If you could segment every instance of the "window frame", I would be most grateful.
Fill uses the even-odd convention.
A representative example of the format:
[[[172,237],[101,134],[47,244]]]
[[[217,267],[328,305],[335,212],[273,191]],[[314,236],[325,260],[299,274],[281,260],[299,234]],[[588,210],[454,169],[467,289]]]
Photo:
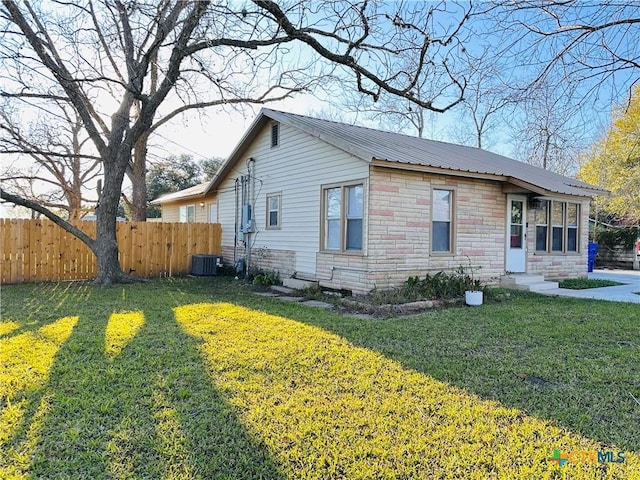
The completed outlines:
[[[549,221],[550,229],[550,241],[549,248],[551,253],[561,253],[565,252],[566,243],[565,240],[565,231],[566,223],[565,219],[566,211],[566,202],[554,200],[550,202],[550,217]],[[559,239],[561,242],[560,248],[555,248],[554,242],[556,238],[555,232],[560,228],[560,235]],[[557,203],[561,206],[559,223],[556,215],[554,219],[554,207]]]
[[[456,210],[457,192],[455,188],[445,185],[437,185],[431,187],[431,206],[429,247],[430,255],[437,256],[448,256],[455,255],[456,249]],[[435,220],[435,197],[436,191],[444,191],[449,192],[449,240],[449,250],[434,250],[434,238],[435,230],[434,226],[435,222],[443,223],[443,220]]]
[[[282,192],[274,192],[266,195],[266,204],[265,209],[266,213],[265,217],[265,228],[268,230],[280,230],[282,227]],[[273,210],[270,207],[270,199],[277,199],[278,205],[277,210]],[[271,224],[271,214],[273,211],[277,212],[277,223],[274,225]]]
[[[582,207],[581,203],[558,199],[544,199],[545,204],[543,208],[546,210],[547,224],[541,224],[537,223],[537,213],[535,214],[536,218],[535,224],[536,234],[535,254],[540,255],[572,255],[581,253],[580,243],[581,239],[581,211]],[[537,248],[537,231],[538,227],[544,227],[547,229],[546,236],[546,248],[543,250]],[[561,229],[561,237],[562,245],[561,249],[554,249],[554,229]],[[575,206],[576,212],[576,224],[569,225],[569,211],[571,206]],[[560,221],[553,216],[553,208],[554,204],[560,204],[562,212]],[[569,249],[569,230],[575,230],[575,249]]]
[[[569,254],[574,253],[579,253],[580,249],[580,218],[581,204],[574,202],[566,202],[565,211],[565,252]],[[576,219],[575,225],[569,223],[569,210],[571,205],[575,206],[576,210]],[[569,249],[569,230],[575,230],[575,249]]]
[[[196,215],[195,204],[188,204],[184,205],[179,205],[179,223],[195,223]],[[192,212],[192,219],[193,220],[189,221],[189,213],[190,209]],[[183,208],[184,210],[184,219],[183,221]]]
[[[534,213],[535,244],[534,252],[549,252],[549,231],[550,215],[549,208],[550,202],[546,200],[542,200],[544,203],[544,208],[539,208],[533,209]],[[538,249],[538,228],[544,228],[544,249]],[[538,211],[545,211],[545,223],[538,223]]]
[[[217,201],[212,201],[214,202],[209,202],[207,205],[207,213],[208,223],[219,223],[218,218],[218,208]],[[215,221],[212,220],[214,219],[211,214],[212,208],[212,207],[215,207]]]
[[[320,247],[320,251],[326,253],[356,255],[363,255],[365,247],[365,222],[366,200],[366,181],[362,179],[341,183],[322,185],[321,190],[321,210]],[[327,248],[328,241],[328,221],[337,219],[328,217],[328,191],[334,189],[340,189],[340,202],[339,231],[340,235],[338,243],[340,248]],[[358,187],[362,187],[362,212],[361,217],[356,217],[352,216],[348,219],[348,188]],[[361,240],[359,249],[351,248],[347,248],[348,233],[347,229],[349,220],[360,220],[361,224]]]

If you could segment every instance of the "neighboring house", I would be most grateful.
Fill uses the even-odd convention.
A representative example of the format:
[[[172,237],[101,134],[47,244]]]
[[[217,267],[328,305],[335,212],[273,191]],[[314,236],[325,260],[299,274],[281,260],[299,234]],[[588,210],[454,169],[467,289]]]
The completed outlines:
[[[537,273],[549,278],[586,276],[589,201],[598,190],[588,184],[483,150],[328,121],[267,109],[263,109],[200,198],[216,198],[225,260],[228,264],[248,256],[250,266],[279,271],[281,275],[318,281],[321,286],[362,292],[399,285],[411,276],[472,266],[481,268],[475,274],[487,281],[495,282],[505,273]]]
[[[153,205],[160,205],[162,212],[162,222],[217,223],[218,219],[217,214],[217,204],[215,195],[207,194],[207,188],[211,182],[206,182],[177,192],[166,194],[150,202]]]

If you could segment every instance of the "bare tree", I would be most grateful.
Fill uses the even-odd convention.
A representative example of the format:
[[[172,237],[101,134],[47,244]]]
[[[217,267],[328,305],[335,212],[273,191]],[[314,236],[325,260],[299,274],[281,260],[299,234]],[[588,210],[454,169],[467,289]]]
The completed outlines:
[[[505,120],[500,116],[509,107],[513,106],[518,99],[508,82],[503,78],[505,73],[504,67],[499,64],[499,59],[494,57],[490,49],[486,48],[478,55],[469,57],[469,69],[466,73],[468,84],[464,99],[456,109],[458,113],[458,120],[452,128],[453,135],[460,143],[475,146],[479,148],[486,148],[488,139]]]
[[[153,127],[185,106],[196,110],[208,102],[196,101],[204,91],[215,90],[223,94],[215,100],[243,97],[234,90],[230,95],[227,88],[243,84],[250,92],[265,84],[273,86],[272,97],[304,87],[312,79],[327,73],[341,76],[343,83],[377,100],[383,92],[403,97],[424,108],[444,112],[462,101],[466,81],[446,64],[458,32],[468,17],[468,9],[462,11],[456,25],[443,37],[434,36],[431,28],[440,12],[429,3],[415,2],[388,4],[365,1],[281,2],[257,0],[244,4],[180,0],[123,2],[119,0],[96,2],[51,1],[37,6],[12,0],[3,0],[0,16],[4,24],[0,55],[4,97],[46,110],[54,95],[73,105],[103,167],[103,188],[97,207],[97,237],[93,239],[38,203],[1,189],[0,197],[38,211],[84,241],[96,255],[98,264],[97,283],[105,284],[129,280],[119,267],[115,227],[116,215],[124,177],[134,166],[133,149],[143,149]],[[435,74],[441,86],[434,97],[425,98],[416,95],[414,89],[426,76]],[[405,58],[415,58],[415,66],[408,70]]]
[[[89,139],[84,134],[81,120],[71,106],[59,100],[55,99],[57,118],[49,115],[31,122],[26,128],[22,128],[18,119],[14,118],[4,109],[0,109],[0,131],[4,132],[0,137],[0,148],[6,156],[13,155],[14,161],[2,171],[3,188],[11,190],[50,209],[66,212],[66,219],[73,220],[80,218],[84,206],[91,201],[86,195],[87,191],[86,186],[94,183],[101,173],[101,158],[83,153]]]
[[[413,134],[421,138],[427,134],[429,120],[436,112],[422,107],[409,100],[393,95],[382,95],[378,101],[374,102],[367,98],[352,96],[350,102],[346,101],[347,109],[365,117],[369,121],[376,123],[383,128],[393,131],[409,134]],[[415,87],[414,94],[419,98],[429,98],[431,92],[428,86],[424,84]]]
[[[483,21],[493,17],[494,22],[490,24],[491,34],[499,33],[503,36],[497,42],[496,55],[503,57],[519,70],[521,78],[528,74],[530,86],[534,87],[538,84],[549,84],[553,80],[564,83],[581,84],[581,101],[586,108],[592,108],[594,100],[605,99],[609,106],[622,98],[629,98],[633,86],[637,81],[640,68],[640,4],[636,2],[621,2],[614,0],[598,0],[587,2],[580,0],[526,0],[515,2],[508,0],[494,0],[484,12],[478,13]]]
[[[559,90],[551,85],[542,83],[534,89],[529,88],[519,101],[516,111],[511,120],[511,129],[513,133],[516,157],[530,164],[568,176],[574,175],[577,171],[579,163],[580,146],[586,143],[585,132],[578,115],[576,104],[572,99],[576,97],[568,84],[564,90]]]
[[[421,69],[424,73],[412,82],[410,95],[396,95],[391,92],[382,90],[379,95],[365,96],[357,95],[352,89],[342,93],[344,107],[351,115],[367,122],[376,124],[388,130],[417,135],[418,137],[433,136],[434,131],[429,131],[429,125],[437,114],[444,113],[464,100],[465,96],[456,97],[454,102],[448,103],[445,108],[438,108],[429,99],[444,98],[451,92],[449,82],[443,82],[443,77],[465,79],[463,89],[466,94],[468,79],[464,72],[467,68],[467,56],[464,44],[469,39],[470,33],[465,28],[465,22],[452,23],[444,20],[461,16],[468,19],[473,9],[473,5],[464,6],[455,2],[442,2],[429,4],[430,16],[425,23],[428,29],[424,32],[431,36],[431,41],[441,47],[445,55],[439,58],[440,64],[431,59],[426,61],[411,51],[400,52],[397,63],[397,76],[401,78],[406,77],[407,73]]]

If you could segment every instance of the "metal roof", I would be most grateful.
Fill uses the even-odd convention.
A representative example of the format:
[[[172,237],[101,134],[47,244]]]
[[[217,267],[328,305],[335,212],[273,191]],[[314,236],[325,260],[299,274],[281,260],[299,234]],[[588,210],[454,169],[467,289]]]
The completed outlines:
[[[209,189],[215,188],[222,180],[266,123],[271,119],[300,130],[370,163],[409,169],[433,169],[442,170],[445,174],[472,177],[493,178],[497,180],[517,184],[538,193],[561,194],[589,197],[596,193],[605,191],[592,185],[482,149],[405,135],[263,108],[216,177],[211,182]]]
[[[206,182],[175,192],[166,194],[150,202],[151,204],[156,205],[162,205],[160,204],[175,202],[191,198],[196,198],[204,196],[207,192],[210,182]]]

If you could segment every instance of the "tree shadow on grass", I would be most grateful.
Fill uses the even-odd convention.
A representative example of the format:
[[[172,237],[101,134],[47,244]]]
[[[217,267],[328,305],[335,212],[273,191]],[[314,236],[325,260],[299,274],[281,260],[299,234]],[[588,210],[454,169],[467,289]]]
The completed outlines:
[[[637,324],[626,319],[638,318],[635,305],[620,306],[629,313],[620,321],[611,320],[602,326],[602,319],[609,319],[606,303],[559,299],[543,302],[533,297],[525,297],[514,303],[487,305],[481,309],[455,308],[440,310],[418,316],[383,320],[365,320],[321,312],[316,309],[262,298],[256,300],[248,297],[236,303],[324,329],[344,338],[354,345],[378,352],[412,369],[475,394],[556,424],[606,445],[613,445],[628,451],[640,451],[640,431],[628,427],[640,424],[640,411],[627,392],[636,391],[640,375],[640,362],[631,361],[640,344],[637,334]],[[620,347],[615,340],[635,337],[636,350]],[[528,381],[529,377],[544,379],[542,383]],[[537,313],[530,316],[521,314],[528,311]]]
[[[105,332],[108,320],[103,314],[86,313],[81,315],[72,335],[58,352],[47,383],[42,389],[40,398],[48,398],[48,406],[39,428],[29,472],[35,478],[262,478],[279,479],[282,474],[264,446],[246,431],[231,407],[214,387],[197,349],[198,342],[181,331],[170,308],[163,304],[155,310],[144,312],[145,322],[114,357],[105,354]],[[128,304],[135,309],[134,302]]]

